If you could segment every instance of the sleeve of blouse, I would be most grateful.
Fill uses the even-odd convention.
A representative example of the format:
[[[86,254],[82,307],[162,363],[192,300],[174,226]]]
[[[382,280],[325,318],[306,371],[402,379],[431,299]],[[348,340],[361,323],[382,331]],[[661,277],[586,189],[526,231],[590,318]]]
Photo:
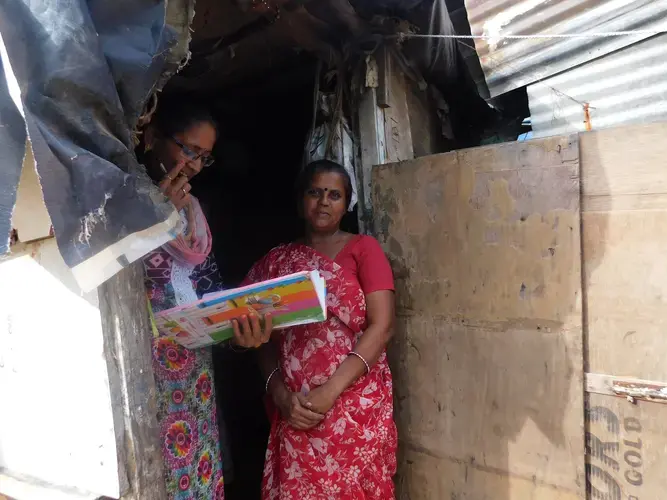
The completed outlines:
[[[395,291],[393,274],[388,260],[385,254],[377,240],[371,237],[364,237],[357,247],[358,269],[358,278],[363,292],[367,295],[374,292],[384,290]]]

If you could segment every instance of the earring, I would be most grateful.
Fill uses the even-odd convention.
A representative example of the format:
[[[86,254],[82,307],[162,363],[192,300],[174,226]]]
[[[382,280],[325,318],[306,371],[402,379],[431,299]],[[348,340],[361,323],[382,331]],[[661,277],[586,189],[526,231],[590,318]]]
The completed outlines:
[[[152,145],[147,143],[145,144],[144,153],[147,153],[151,151],[152,149]]]

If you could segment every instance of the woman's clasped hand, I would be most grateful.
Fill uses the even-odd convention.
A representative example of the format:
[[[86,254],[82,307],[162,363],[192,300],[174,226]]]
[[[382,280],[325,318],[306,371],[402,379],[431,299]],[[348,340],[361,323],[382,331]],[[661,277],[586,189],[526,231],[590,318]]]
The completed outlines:
[[[340,394],[327,383],[309,392],[290,392],[283,383],[277,383],[272,393],[274,402],[278,408],[282,416],[289,424],[292,427],[299,430],[307,430],[316,427],[325,417],[325,416],[334,405]]]
[[[290,392],[282,383],[276,389],[273,396],[274,401],[282,416],[289,424],[292,427],[299,430],[307,430],[317,426],[324,418],[324,414],[319,413],[308,407],[309,403],[307,396],[301,393],[295,392]]]

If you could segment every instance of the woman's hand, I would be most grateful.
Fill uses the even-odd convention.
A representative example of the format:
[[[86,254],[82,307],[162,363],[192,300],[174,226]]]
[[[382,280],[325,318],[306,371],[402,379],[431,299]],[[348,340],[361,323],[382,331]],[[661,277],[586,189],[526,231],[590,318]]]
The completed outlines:
[[[324,415],[317,413],[306,407],[307,401],[306,396],[299,393],[290,392],[282,381],[274,385],[273,399],[281,414],[286,421],[294,428],[300,430],[307,430],[315,427],[324,419]]]
[[[178,211],[190,203],[191,199],[190,191],[191,187],[188,177],[182,170],[186,164],[184,160],[178,163],[171,171],[167,173],[159,185],[161,190],[175,206]]]
[[[325,382],[325,384],[314,389],[306,396],[306,401],[305,406],[309,409],[319,414],[324,415],[332,408],[340,394],[331,384]]]
[[[245,315],[241,317],[240,321],[236,319],[232,320],[232,324],[234,333],[234,343],[240,347],[251,348],[257,348],[269,341],[273,327],[272,324],[272,318],[270,314],[264,314],[262,327],[259,316],[251,313],[249,318]]]

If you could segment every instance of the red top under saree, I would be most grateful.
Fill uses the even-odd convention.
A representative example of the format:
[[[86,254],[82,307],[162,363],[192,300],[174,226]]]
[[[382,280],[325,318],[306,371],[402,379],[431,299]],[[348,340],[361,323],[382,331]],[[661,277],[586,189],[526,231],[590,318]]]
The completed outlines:
[[[386,500],[394,498],[393,476],[396,470],[397,433],[393,419],[392,378],[384,352],[370,372],[359,379],[341,395],[320,425],[308,431],[300,431],[290,427],[275,410],[271,416],[271,429],[266,458],[263,485],[263,499],[268,500],[314,500],[369,499]],[[347,357],[366,327],[366,295],[376,291],[394,289],[392,273],[385,255],[375,239],[358,235],[352,239],[333,260],[305,245],[294,243],[276,248],[255,265],[248,275],[247,282],[256,282],[306,270],[319,270],[327,282],[328,321],[277,331],[282,375],[286,385],[293,392],[309,391],[325,383]]]

